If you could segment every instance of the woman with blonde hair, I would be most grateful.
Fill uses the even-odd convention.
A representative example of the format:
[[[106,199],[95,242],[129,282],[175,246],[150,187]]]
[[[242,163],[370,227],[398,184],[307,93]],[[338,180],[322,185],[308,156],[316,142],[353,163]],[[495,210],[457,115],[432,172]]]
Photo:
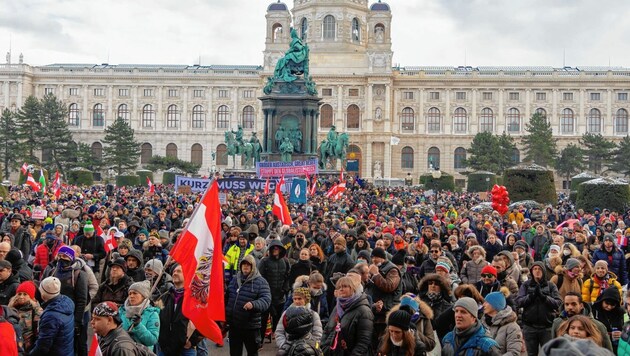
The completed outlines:
[[[560,324],[557,335],[562,336],[567,335],[574,338],[583,339],[589,339],[602,348],[602,335],[592,321],[586,316],[577,314],[571,317],[567,320]]]

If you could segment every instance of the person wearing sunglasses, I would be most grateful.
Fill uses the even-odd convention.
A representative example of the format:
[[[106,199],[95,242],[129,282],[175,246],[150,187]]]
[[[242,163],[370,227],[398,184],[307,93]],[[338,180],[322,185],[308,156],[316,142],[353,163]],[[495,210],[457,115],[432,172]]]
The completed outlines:
[[[488,294],[492,292],[500,291],[501,285],[497,278],[498,273],[496,268],[491,265],[483,267],[481,274],[481,280],[476,283],[475,285],[477,289],[484,298]]]
[[[419,291],[418,295],[422,301],[430,306],[434,313],[434,317],[432,321],[434,329],[435,327],[435,320],[445,311],[451,309],[453,297],[449,284],[443,277],[436,273],[429,273],[420,282],[418,287]]]

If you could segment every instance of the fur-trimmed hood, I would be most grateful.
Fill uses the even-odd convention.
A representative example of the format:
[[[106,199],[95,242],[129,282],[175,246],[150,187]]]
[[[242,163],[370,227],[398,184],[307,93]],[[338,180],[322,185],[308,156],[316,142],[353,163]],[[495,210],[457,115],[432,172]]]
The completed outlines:
[[[450,300],[452,293],[450,286],[450,282],[445,280],[444,278],[439,275],[435,273],[425,275],[419,283],[418,288],[420,295],[425,295],[428,290],[428,281],[436,281],[441,289],[442,298],[446,300]]]
[[[486,256],[486,252],[484,248],[482,246],[478,245],[474,245],[469,248],[468,249],[466,252],[468,255],[468,256],[472,258],[473,253],[475,250],[479,250],[481,253],[481,255],[485,260]]]

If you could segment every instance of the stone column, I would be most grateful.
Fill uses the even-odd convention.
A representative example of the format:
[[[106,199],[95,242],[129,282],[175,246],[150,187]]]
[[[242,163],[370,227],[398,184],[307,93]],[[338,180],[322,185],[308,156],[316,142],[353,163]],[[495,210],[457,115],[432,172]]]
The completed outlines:
[[[344,128],[344,121],[343,98],[344,94],[342,85],[339,85],[337,89],[338,90],[337,105],[337,115],[335,115],[335,125],[337,129],[336,131],[338,132],[342,132],[341,128]]]
[[[131,89],[132,100],[132,104],[130,116],[130,124],[132,128],[134,119],[136,120],[135,126],[137,129],[141,128],[142,122],[141,114],[138,109],[138,86],[134,85]]]
[[[477,106],[478,94],[478,89],[473,89],[471,94],[472,96],[471,113],[471,117],[469,129],[469,133],[472,134],[476,134],[478,130],[476,129],[480,126],[478,126],[478,110]]]
[[[165,130],[166,128],[166,121],[162,114],[163,96],[163,86],[159,86],[155,89],[157,90],[158,102],[156,113],[156,119],[155,128],[158,129]],[[158,126],[158,121],[162,125]]]
[[[386,179],[391,177],[392,165],[392,149],[389,141],[387,140],[386,139],[384,150],[384,170],[383,175]]]
[[[91,127],[89,120],[89,113],[88,102],[89,90],[88,85],[83,85],[82,91],[83,93],[83,107],[81,121],[87,120],[87,127]],[[78,126],[82,126],[81,124]]]
[[[372,148],[372,144],[371,140],[368,140],[366,147],[365,156],[362,155],[363,163],[363,176],[369,179],[373,179]]]
[[[525,131],[525,127],[527,121],[528,124],[530,117],[531,119],[531,103],[532,101],[531,94],[532,96],[531,89],[527,89],[526,91],[525,102],[525,115],[521,121],[521,132]]]
[[[424,105],[425,101],[424,94],[425,96],[425,92],[422,87],[419,92],[419,109],[417,114],[417,118],[415,126],[415,132],[420,133],[428,133],[428,127],[426,118]]]
[[[23,85],[22,81],[18,81],[17,86],[17,93],[16,106],[18,109],[21,108],[21,107],[23,103]]]
[[[9,108],[10,110],[10,83],[9,81],[5,81],[3,84],[4,88],[4,104],[5,108]]]
[[[389,83],[386,85],[385,96],[385,109],[383,113],[383,118],[385,125],[384,124],[386,133],[387,132],[391,132],[392,130],[391,119],[391,87]]]
[[[208,127],[211,131],[215,131],[217,126],[216,123],[216,119],[215,112],[213,106],[213,89],[210,85],[207,88],[208,94],[207,92],[208,103],[206,112],[208,113],[207,115],[206,122],[204,122],[206,132],[208,129]]]
[[[494,124],[494,133],[496,134],[500,134],[505,130],[504,119],[504,93],[505,93],[504,89],[499,89],[499,97],[498,110],[496,122]]]
[[[557,99],[558,93],[558,89],[553,89],[552,96],[552,112],[550,116],[548,112],[547,114],[547,119],[552,121],[551,122],[552,130],[553,133],[560,134],[561,132],[560,125],[558,117],[558,97]],[[553,131],[554,125],[556,129],[555,132],[553,132],[554,130]]]
[[[180,117],[180,121],[179,130],[181,131],[185,131],[189,130],[190,127],[191,129],[191,121],[188,115],[188,87],[184,85],[181,89],[182,93],[182,109]]]
[[[574,135],[580,135],[580,136],[584,133],[586,133],[588,129],[587,125],[585,103],[586,94],[584,89],[580,89],[578,98],[579,102],[579,111],[576,118],[575,126],[576,130],[575,129]]]
[[[615,134],[615,117],[613,116],[612,109],[613,91],[610,89],[607,90],[606,107],[606,115],[602,119],[602,130],[605,136],[611,136]],[[609,125],[605,125],[608,121]]]
[[[373,128],[374,111],[373,106],[373,84],[369,84],[367,88],[367,104],[366,102],[367,111],[366,120],[363,120],[365,124],[365,126],[363,126],[364,130],[368,132],[372,132]]]
[[[108,87],[107,110],[105,114],[104,125],[104,127],[108,127],[106,118],[109,116],[111,118],[110,121],[111,122],[115,121],[117,118],[113,111],[113,87],[114,86],[110,85]]]

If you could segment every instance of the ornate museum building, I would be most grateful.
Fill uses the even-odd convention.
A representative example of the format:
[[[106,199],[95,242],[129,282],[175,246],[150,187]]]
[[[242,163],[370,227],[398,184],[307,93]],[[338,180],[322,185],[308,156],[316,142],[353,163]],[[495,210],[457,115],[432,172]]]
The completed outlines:
[[[118,117],[129,121],[142,145],[141,163],[145,163],[153,154],[170,155],[202,164],[201,174],[228,167],[223,133],[242,124],[246,138],[254,131],[262,138],[263,111],[260,99],[267,77],[272,75],[277,61],[289,47],[291,25],[310,48],[310,71],[322,101],[320,108],[318,138],[324,139],[331,126],[349,134],[348,157],[363,178],[373,178],[375,165],[384,177],[405,178],[410,172],[414,178],[430,169],[431,164],[443,171],[454,174],[458,185],[465,183],[463,159],[474,135],[479,132],[507,133],[517,138],[524,134],[527,121],[536,112],[543,113],[551,123],[560,149],[587,132],[600,133],[609,138],[628,136],[629,118],[630,69],[599,67],[434,67],[416,66],[394,67],[391,35],[392,13],[389,5],[380,1],[369,4],[367,0],[295,0],[291,12],[285,3],[275,2],[267,7],[265,48],[261,65],[128,65],[56,64],[30,67],[20,56],[19,62],[0,64],[0,108],[18,109],[29,95],[40,97],[51,91],[69,106],[68,123],[76,140],[90,144],[96,154],[101,154],[105,127]],[[521,155],[517,149],[513,160],[518,161]]]

